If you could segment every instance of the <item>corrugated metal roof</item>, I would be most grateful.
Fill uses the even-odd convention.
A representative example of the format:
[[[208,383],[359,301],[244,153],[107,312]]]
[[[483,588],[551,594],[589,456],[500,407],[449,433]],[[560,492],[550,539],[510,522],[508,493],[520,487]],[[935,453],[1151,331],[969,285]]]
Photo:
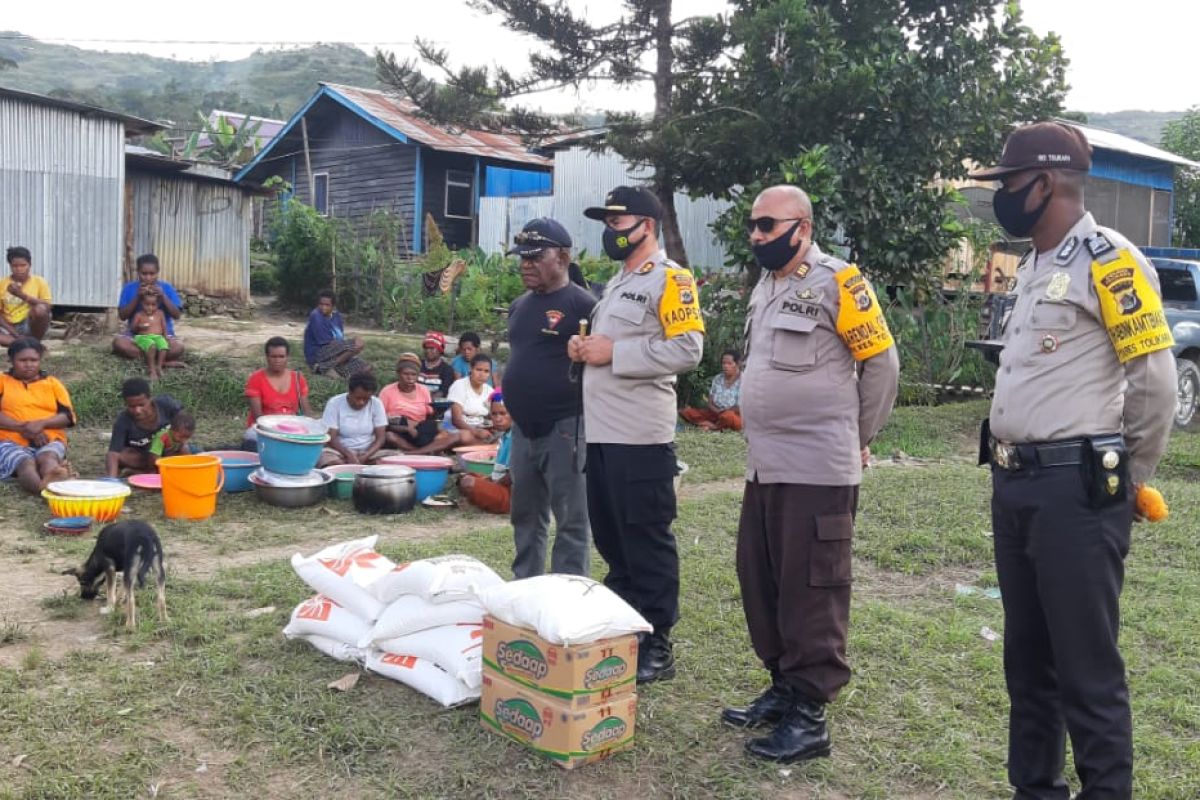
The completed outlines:
[[[1084,133],[1093,148],[1115,151],[1150,159],[1193,168],[1200,168],[1200,163],[1193,161],[1129,137],[1110,131],[1085,125],[1069,120],[1060,120]]]
[[[324,87],[340,95],[363,111],[411,139],[440,151],[455,152],[547,167],[552,166],[552,161],[529,151],[519,136],[472,130],[447,130],[419,117],[416,106],[408,101],[381,91],[330,83],[321,83]]]
[[[109,110],[84,104],[51,97],[44,95],[0,86],[0,97],[7,96],[47,106],[73,111],[83,115],[106,118],[121,121],[127,135],[151,134],[166,127],[155,122]]]

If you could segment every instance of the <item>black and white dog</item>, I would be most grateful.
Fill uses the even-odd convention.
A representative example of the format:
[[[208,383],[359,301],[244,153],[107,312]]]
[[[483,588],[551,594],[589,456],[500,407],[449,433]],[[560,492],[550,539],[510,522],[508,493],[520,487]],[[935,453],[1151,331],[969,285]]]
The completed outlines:
[[[143,521],[131,520],[108,525],[100,532],[94,549],[86,563],[81,567],[65,570],[62,574],[76,576],[81,588],[81,599],[92,600],[98,595],[101,582],[107,581],[107,610],[111,611],[116,605],[116,573],[122,573],[125,592],[126,627],[136,626],[136,617],[134,587],[143,588],[147,574],[153,570],[157,592],[156,601],[161,622],[168,621],[165,603],[165,573],[161,542],[153,527]]]

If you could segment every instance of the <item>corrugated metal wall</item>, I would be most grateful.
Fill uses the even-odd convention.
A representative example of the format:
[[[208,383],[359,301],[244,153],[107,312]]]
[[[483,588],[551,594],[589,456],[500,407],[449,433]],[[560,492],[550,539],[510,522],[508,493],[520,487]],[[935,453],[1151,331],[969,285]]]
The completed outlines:
[[[478,244],[487,253],[505,252],[512,243],[512,237],[523,228],[528,221],[539,217],[552,216],[553,199],[550,195],[520,198],[486,197],[480,198]]]
[[[631,169],[621,157],[610,151],[598,154],[578,147],[555,153],[554,192],[551,198],[482,198],[480,208],[478,241],[481,248],[490,253],[502,252],[501,241],[510,242],[511,236],[529,220],[537,216],[551,215],[567,228],[575,245],[575,252],[602,253],[601,224],[583,217],[583,208],[601,204],[607,191],[616,186],[646,183],[651,172],[646,169]],[[725,256],[723,249],[714,242],[710,225],[729,206],[728,202],[707,198],[693,200],[685,194],[676,193],[675,203],[683,239],[691,265],[708,270],[723,267]]]
[[[110,306],[116,303],[121,278],[124,156],[124,128],[119,120],[85,116],[78,113],[3,96],[0,109],[0,246],[24,245],[32,250],[34,272],[48,279],[56,305]]]
[[[174,175],[131,171],[128,178],[132,199],[131,225],[133,256],[151,252],[159,257],[162,277],[182,292],[186,290],[213,296],[249,299],[249,244],[251,229],[252,202],[250,196],[234,185]]]

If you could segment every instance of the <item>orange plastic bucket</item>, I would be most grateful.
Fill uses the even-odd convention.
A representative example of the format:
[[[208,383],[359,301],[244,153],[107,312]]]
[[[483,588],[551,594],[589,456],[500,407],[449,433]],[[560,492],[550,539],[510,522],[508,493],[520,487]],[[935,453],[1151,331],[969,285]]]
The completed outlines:
[[[217,496],[224,484],[224,472],[219,457],[210,455],[185,455],[160,458],[157,463],[162,479],[162,496],[165,515],[169,518],[193,520],[207,519],[215,512]]]

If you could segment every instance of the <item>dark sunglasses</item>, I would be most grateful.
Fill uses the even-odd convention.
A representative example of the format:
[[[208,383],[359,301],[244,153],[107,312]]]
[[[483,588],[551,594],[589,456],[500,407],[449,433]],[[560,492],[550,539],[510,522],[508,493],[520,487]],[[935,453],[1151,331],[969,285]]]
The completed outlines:
[[[778,223],[792,221],[802,221],[809,218],[776,218],[765,216],[763,217],[751,218],[746,221],[746,229],[747,233],[753,233],[755,229],[763,233],[768,233],[772,231]]]

